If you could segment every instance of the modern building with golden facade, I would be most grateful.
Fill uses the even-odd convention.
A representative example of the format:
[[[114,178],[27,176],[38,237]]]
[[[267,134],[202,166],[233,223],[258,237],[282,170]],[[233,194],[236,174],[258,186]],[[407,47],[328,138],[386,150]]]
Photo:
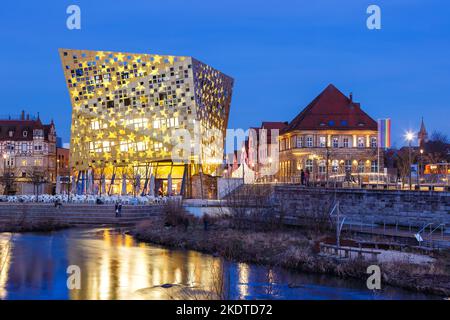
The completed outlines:
[[[224,137],[227,125],[232,93],[233,79],[213,68],[191,57],[179,56],[98,51],[59,49],[60,55],[72,105],[72,118],[70,152],[70,165],[78,181],[92,179],[91,183],[83,186],[83,192],[95,192],[95,188],[108,193],[124,193],[124,182],[126,182],[126,193],[136,192],[136,187],[140,193],[147,192],[149,176],[153,175],[156,179],[155,191],[176,194],[183,192],[188,178],[200,170],[213,175],[223,160]],[[190,143],[189,153],[173,149],[175,145]],[[184,134],[189,134],[189,142]]]
[[[379,156],[377,142],[378,133],[377,122],[361,109],[360,104],[353,101],[352,95],[346,96],[334,86],[330,84],[285,127],[281,131],[279,149],[279,168],[277,179],[282,182],[299,182],[302,170],[309,173],[309,182],[341,181],[350,180],[354,182],[368,183],[378,176],[378,157],[382,165],[383,156]]]

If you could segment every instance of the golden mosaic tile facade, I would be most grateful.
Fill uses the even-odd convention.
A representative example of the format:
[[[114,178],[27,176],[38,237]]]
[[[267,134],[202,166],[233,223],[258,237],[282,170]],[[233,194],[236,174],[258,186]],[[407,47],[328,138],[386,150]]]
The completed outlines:
[[[71,167],[77,171],[106,166],[127,166],[138,163],[146,163],[171,159],[172,146],[177,143],[174,139],[176,129],[187,129],[193,138],[197,137],[200,142],[199,151],[189,157],[189,163],[202,163],[213,168],[215,163],[220,163],[223,157],[223,139],[217,139],[215,132],[220,131],[225,136],[232,93],[233,79],[192,57],[96,51],[60,49],[59,51],[72,105],[71,148]]]

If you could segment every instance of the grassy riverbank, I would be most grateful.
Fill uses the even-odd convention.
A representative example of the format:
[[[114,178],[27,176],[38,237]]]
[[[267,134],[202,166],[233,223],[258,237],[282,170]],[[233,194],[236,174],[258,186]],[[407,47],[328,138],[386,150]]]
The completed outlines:
[[[314,234],[304,230],[256,230],[252,228],[234,228],[232,221],[225,219],[218,220],[205,231],[198,221],[189,223],[189,225],[168,226],[164,218],[155,218],[139,223],[132,232],[137,239],[143,241],[175,248],[195,250],[242,262],[278,266],[300,271],[335,275],[344,278],[358,278],[365,282],[368,277],[366,271],[368,266],[375,263],[361,259],[341,260],[318,255],[317,242],[327,234]],[[406,262],[392,262],[376,263],[380,266],[382,273],[382,283],[400,287],[414,291],[445,296],[450,296],[450,253],[440,253],[433,263],[419,265]]]

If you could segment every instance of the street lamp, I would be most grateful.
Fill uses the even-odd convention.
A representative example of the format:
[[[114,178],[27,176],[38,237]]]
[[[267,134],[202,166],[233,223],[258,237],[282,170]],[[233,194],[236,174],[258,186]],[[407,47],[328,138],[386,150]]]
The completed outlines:
[[[6,180],[5,187],[5,194],[9,194],[9,193],[11,189],[11,177],[12,179],[11,172],[11,158],[9,154],[5,153],[6,154],[3,154],[4,163],[3,170],[3,174]]]
[[[418,177],[418,181],[419,189],[420,191],[420,186],[421,180],[420,182],[421,178],[423,165],[423,157],[424,149],[421,148],[420,151],[419,168]]]
[[[405,135],[405,139],[408,141],[409,147],[409,189],[412,190],[412,172],[411,168],[412,162],[412,145],[411,145],[414,138],[414,134],[412,131],[408,131]]]

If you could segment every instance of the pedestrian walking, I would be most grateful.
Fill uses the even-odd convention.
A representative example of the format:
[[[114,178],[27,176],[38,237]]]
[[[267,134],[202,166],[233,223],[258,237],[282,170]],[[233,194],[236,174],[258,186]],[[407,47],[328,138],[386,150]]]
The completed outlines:
[[[305,182],[306,186],[309,186],[310,173],[309,169],[306,169],[305,174]]]
[[[301,169],[300,177],[301,179],[301,185],[305,185],[305,173],[303,169]]]

